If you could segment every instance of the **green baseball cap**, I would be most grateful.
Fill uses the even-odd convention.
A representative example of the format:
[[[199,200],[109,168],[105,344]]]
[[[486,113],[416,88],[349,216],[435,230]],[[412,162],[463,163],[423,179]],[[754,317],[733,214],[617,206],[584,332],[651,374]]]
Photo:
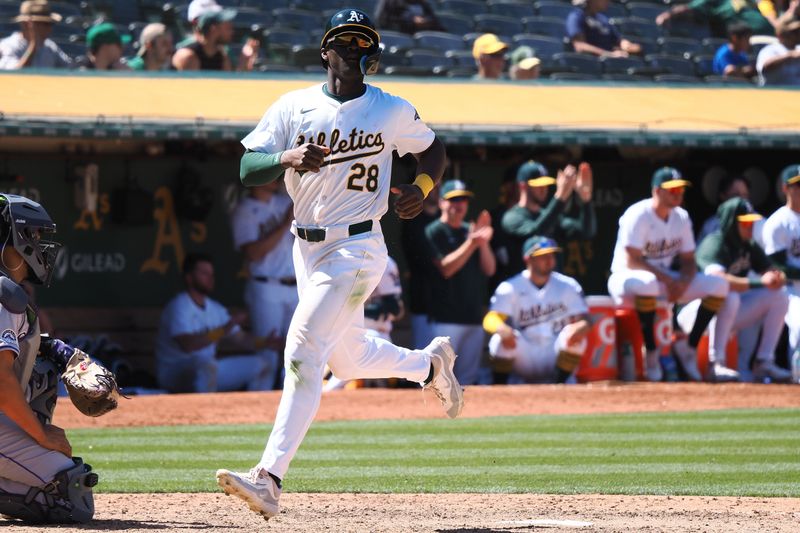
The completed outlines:
[[[684,179],[681,173],[676,169],[672,167],[662,167],[655,171],[652,178],[652,188],[657,188],[670,189],[689,186],[692,185],[690,181]]]
[[[459,197],[473,197],[475,194],[468,190],[465,183],[460,180],[449,180],[442,184],[440,192],[440,197],[443,199],[448,200]]]
[[[235,19],[238,12],[234,9],[225,8],[225,9],[214,10],[201,15],[198,21],[198,27],[201,31],[205,31],[210,26],[214,24],[231,21]]]
[[[540,163],[536,161],[530,160],[521,165],[517,173],[517,182],[521,183],[525,182],[529,186],[533,187],[548,186],[556,183],[556,179],[550,176],[546,168]]]
[[[781,179],[783,183],[788,185],[795,184],[800,182],[800,164],[793,164],[786,167],[781,173]]]
[[[562,252],[561,249],[555,240],[551,238],[542,236],[533,236],[526,240],[523,246],[523,257],[535,257],[552,253]]]
[[[117,44],[121,46],[131,41],[130,35],[120,35],[113,23],[105,22],[92,27],[87,31],[86,38],[86,44],[89,49],[93,50],[104,44]]]

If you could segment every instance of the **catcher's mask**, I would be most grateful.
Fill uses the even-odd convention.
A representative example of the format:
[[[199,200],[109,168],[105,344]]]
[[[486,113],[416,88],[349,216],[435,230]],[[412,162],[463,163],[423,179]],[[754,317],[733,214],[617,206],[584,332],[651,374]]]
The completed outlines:
[[[357,39],[362,55],[360,59],[360,69],[363,75],[377,74],[379,62],[383,48],[380,41],[380,36],[367,14],[358,9],[346,8],[335,13],[328,21],[325,28],[325,32],[321,40],[321,50],[325,50],[337,35],[346,34]],[[327,69],[328,65],[326,61],[322,60],[323,67]]]
[[[52,234],[56,232],[56,225],[42,206],[38,203],[21,196],[2,193],[0,197],[0,219],[2,226],[0,233],[2,237],[2,247],[10,245],[20,254],[29,267],[29,280],[34,283],[48,286],[52,276],[54,265],[62,244],[56,242],[42,239],[45,234]],[[4,269],[10,269],[7,265],[3,264]]]

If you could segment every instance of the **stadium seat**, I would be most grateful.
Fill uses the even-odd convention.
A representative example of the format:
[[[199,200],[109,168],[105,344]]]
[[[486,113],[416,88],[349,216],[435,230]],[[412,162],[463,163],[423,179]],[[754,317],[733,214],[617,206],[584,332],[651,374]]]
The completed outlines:
[[[559,67],[559,70],[591,75],[597,77],[602,73],[602,65],[596,56],[571,52],[561,52],[552,56],[552,61],[555,66]]]
[[[704,77],[714,75],[713,67],[714,57],[713,55],[698,55],[693,58],[695,65],[695,72],[697,76]]]
[[[267,23],[271,26],[281,26],[306,31],[310,28],[324,27],[324,22],[319,12],[308,11],[304,10],[289,8],[276,8],[271,13],[271,17],[265,14],[260,14],[261,24]],[[237,16],[238,20],[242,13]]]
[[[405,54],[408,66],[434,69],[443,67],[448,68],[454,66],[454,59],[447,57],[442,53],[429,50],[412,49],[406,52]]]
[[[443,32],[425,31],[419,32],[413,35],[415,48],[438,50],[453,50],[464,49],[465,45],[462,35],[451,34]]]
[[[456,67],[448,70],[446,76],[449,78],[470,78],[474,77],[477,73],[477,68]]]
[[[288,7],[289,3],[289,0],[239,0],[239,7],[249,7],[256,8],[264,12],[272,12],[275,8]]]
[[[320,48],[316,45],[296,45],[292,47],[290,57],[289,55],[290,64],[303,67],[310,66],[317,66],[321,67]]]
[[[550,17],[531,17],[523,20],[525,28],[525,33],[558,38],[563,38],[566,34],[565,22],[566,21]]]
[[[624,58],[618,57],[601,57],[600,61],[603,73],[608,74],[630,74],[632,69],[641,68],[645,66],[645,62],[641,58],[631,57]]]
[[[585,73],[567,72],[554,72],[549,75],[549,80],[560,81],[594,81],[600,79],[595,75]]]
[[[643,83],[649,83],[653,81],[652,79],[646,76],[637,75],[629,74],[621,74],[604,74],[602,77],[603,80],[615,82]]]
[[[646,56],[645,59],[650,66],[666,70],[671,74],[689,76],[695,76],[695,70],[694,63],[687,59],[680,57],[657,54]]]
[[[664,25],[664,34],[674,37],[683,37],[692,38],[701,41],[705,38],[711,37],[711,29],[707,23],[700,22],[696,22],[684,17],[673,18]]]
[[[272,48],[277,47],[290,49],[296,45],[315,44],[310,41],[308,32],[279,27],[269,28],[263,31],[264,43],[268,48]]]
[[[728,39],[709,37],[701,40],[702,47],[702,53],[714,55],[720,47],[724,45],[728,44]]]
[[[87,49],[85,44],[83,43],[64,41],[66,42],[57,42],[58,46],[69,56],[73,59],[86,53]]]
[[[625,7],[622,3],[617,3],[611,2],[608,8],[604,14],[609,18],[624,18],[628,16],[627,11]]]
[[[522,21],[518,19],[496,15],[488,14],[482,14],[474,16],[475,26],[475,31],[486,33],[494,33],[500,35],[512,35],[523,32],[524,28]]]
[[[407,61],[405,55],[405,50],[397,50],[399,51],[385,52],[381,55],[381,57],[379,65],[381,69],[383,69],[394,66],[407,66]]]
[[[503,16],[507,16],[519,19],[536,15],[535,10],[529,1],[517,0],[489,0],[487,4],[490,13]]]
[[[476,69],[475,61],[470,50],[447,50],[444,55],[448,57],[456,68],[465,68]]]
[[[743,78],[735,77],[729,77],[714,75],[704,76],[704,82],[711,84],[738,85],[745,86],[753,86],[753,82],[749,80]]]
[[[472,17],[476,15],[487,13],[487,7],[485,3],[473,0],[442,0],[439,4],[439,8],[443,11],[455,13]]]
[[[702,83],[703,79],[693,76],[682,75],[676,74],[663,74],[655,76],[654,80],[658,83],[681,84],[695,84]]]
[[[257,67],[258,72],[277,73],[300,73],[304,72],[304,68],[290,65],[280,64],[262,64]]]
[[[618,18],[611,19],[611,24],[618,30],[621,35],[634,41],[636,36],[647,37],[659,37],[662,33],[662,29],[651,20],[629,17],[631,18],[616,19]]]
[[[442,25],[448,32],[461,35],[472,32],[474,29],[474,22],[471,16],[467,16],[454,13],[438,12],[437,17]]]
[[[314,12],[318,14],[329,10],[333,11],[333,10],[337,11],[341,9],[346,5],[340,0],[293,0],[291,3],[293,7]],[[356,7],[347,4],[346,7]],[[289,4],[288,0],[284,5]],[[371,14],[371,10],[367,12]]]
[[[575,9],[571,4],[557,1],[547,0],[542,0],[534,4],[536,10],[536,14],[541,17],[551,17],[559,19],[564,23],[569,13]]]
[[[668,6],[644,2],[630,2],[626,4],[626,6],[628,12],[628,16],[635,17],[648,20],[655,21],[656,17],[668,9]]]
[[[661,55],[662,54],[667,55],[684,56],[684,57],[698,53],[702,51],[702,46],[701,42],[695,39],[675,37],[663,37],[658,40]]]
[[[472,50],[475,40],[483,34],[479,32],[471,32],[463,35],[463,40],[465,45],[465,49]]]
[[[61,15],[64,19],[68,17],[76,17],[83,18],[84,14],[78,4],[77,5],[66,2],[48,2],[52,11]],[[130,11],[138,17],[138,6],[135,5],[135,2],[122,2],[122,0],[114,0],[112,8],[115,10],[117,9],[117,4],[129,4],[131,8]],[[16,16],[19,12],[19,6],[20,2],[16,2],[17,6],[11,16]],[[114,22],[120,22],[115,19]]]
[[[399,32],[391,31],[380,31],[381,41],[387,49],[393,52],[400,51],[404,51],[415,47],[415,43],[413,38],[407,34]]]
[[[651,54],[655,54],[659,53],[660,47],[656,39],[646,37],[636,36],[633,41],[641,46],[642,52],[642,56],[646,56]]]
[[[557,39],[550,37],[541,36],[526,34],[519,34],[514,37],[513,41],[516,46],[529,46],[534,49],[536,56],[542,59],[548,59],[554,55],[565,51],[564,43],[561,39]]]

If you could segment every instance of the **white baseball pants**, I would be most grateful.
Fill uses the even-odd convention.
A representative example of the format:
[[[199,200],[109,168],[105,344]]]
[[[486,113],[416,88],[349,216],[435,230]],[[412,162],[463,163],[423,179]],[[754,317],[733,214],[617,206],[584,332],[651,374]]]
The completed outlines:
[[[633,308],[633,299],[637,296],[644,296],[666,298],[666,286],[657,280],[656,276],[649,271],[629,269],[613,273],[609,277],[607,286],[609,293],[614,299],[616,304]],[[723,298],[729,294],[729,283],[722,277],[698,273],[694,278],[677,303],[686,303],[696,299],[711,296]],[[674,277],[678,278],[677,271]]]
[[[249,279],[245,289],[245,301],[248,306],[253,335],[260,338],[272,335],[286,336],[291,319],[298,302],[297,288],[293,286],[288,286],[275,281],[262,282]],[[265,349],[257,352],[264,360],[269,367],[268,371],[272,379],[265,384],[265,388],[260,390],[273,390],[279,375],[279,368],[281,361],[281,354],[274,350]]]
[[[717,314],[708,326],[708,360],[725,363],[725,348],[733,331],[739,331],[759,324],[761,331],[761,339],[756,350],[756,359],[767,361],[775,361],[775,350],[783,328],[783,319],[789,306],[789,298],[785,291],[778,291],[767,289],[754,289],[744,292],[731,291]],[[687,333],[691,330],[700,305],[700,300],[694,300],[685,306],[678,314],[678,323],[683,331]]]
[[[423,351],[401,348],[383,339],[365,336],[363,304],[372,293],[384,272],[388,256],[379,224],[376,220],[371,232],[344,238],[311,243],[299,238],[295,239],[293,251],[294,264],[298,282],[299,302],[290,324],[284,358],[286,371],[283,391],[274,425],[259,466],[279,478],[283,478],[318,409],[321,396],[323,373],[327,363],[338,378],[345,380],[364,378],[382,378],[397,377],[422,383],[430,372],[430,356]]]
[[[515,330],[515,335],[517,343],[515,348],[511,349],[504,347],[499,334],[493,334],[489,342],[489,352],[492,357],[500,358],[513,359],[513,373],[526,383],[555,383],[557,376],[556,365],[558,353],[563,350],[572,353],[585,353],[587,344],[587,339],[573,345],[568,345],[566,338],[565,329],[560,332],[554,339],[543,339],[539,342],[533,342],[524,337],[519,331]]]

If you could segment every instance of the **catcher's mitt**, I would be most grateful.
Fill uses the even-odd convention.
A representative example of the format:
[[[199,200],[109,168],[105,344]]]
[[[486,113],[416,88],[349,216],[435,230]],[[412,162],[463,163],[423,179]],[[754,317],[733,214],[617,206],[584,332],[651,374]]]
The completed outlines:
[[[84,352],[57,339],[48,339],[42,343],[49,349],[66,357],[61,360],[66,360],[66,366],[61,376],[63,382],[72,402],[79,411],[88,416],[97,417],[117,408],[120,393],[114,374],[100,364],[94,361]]]

